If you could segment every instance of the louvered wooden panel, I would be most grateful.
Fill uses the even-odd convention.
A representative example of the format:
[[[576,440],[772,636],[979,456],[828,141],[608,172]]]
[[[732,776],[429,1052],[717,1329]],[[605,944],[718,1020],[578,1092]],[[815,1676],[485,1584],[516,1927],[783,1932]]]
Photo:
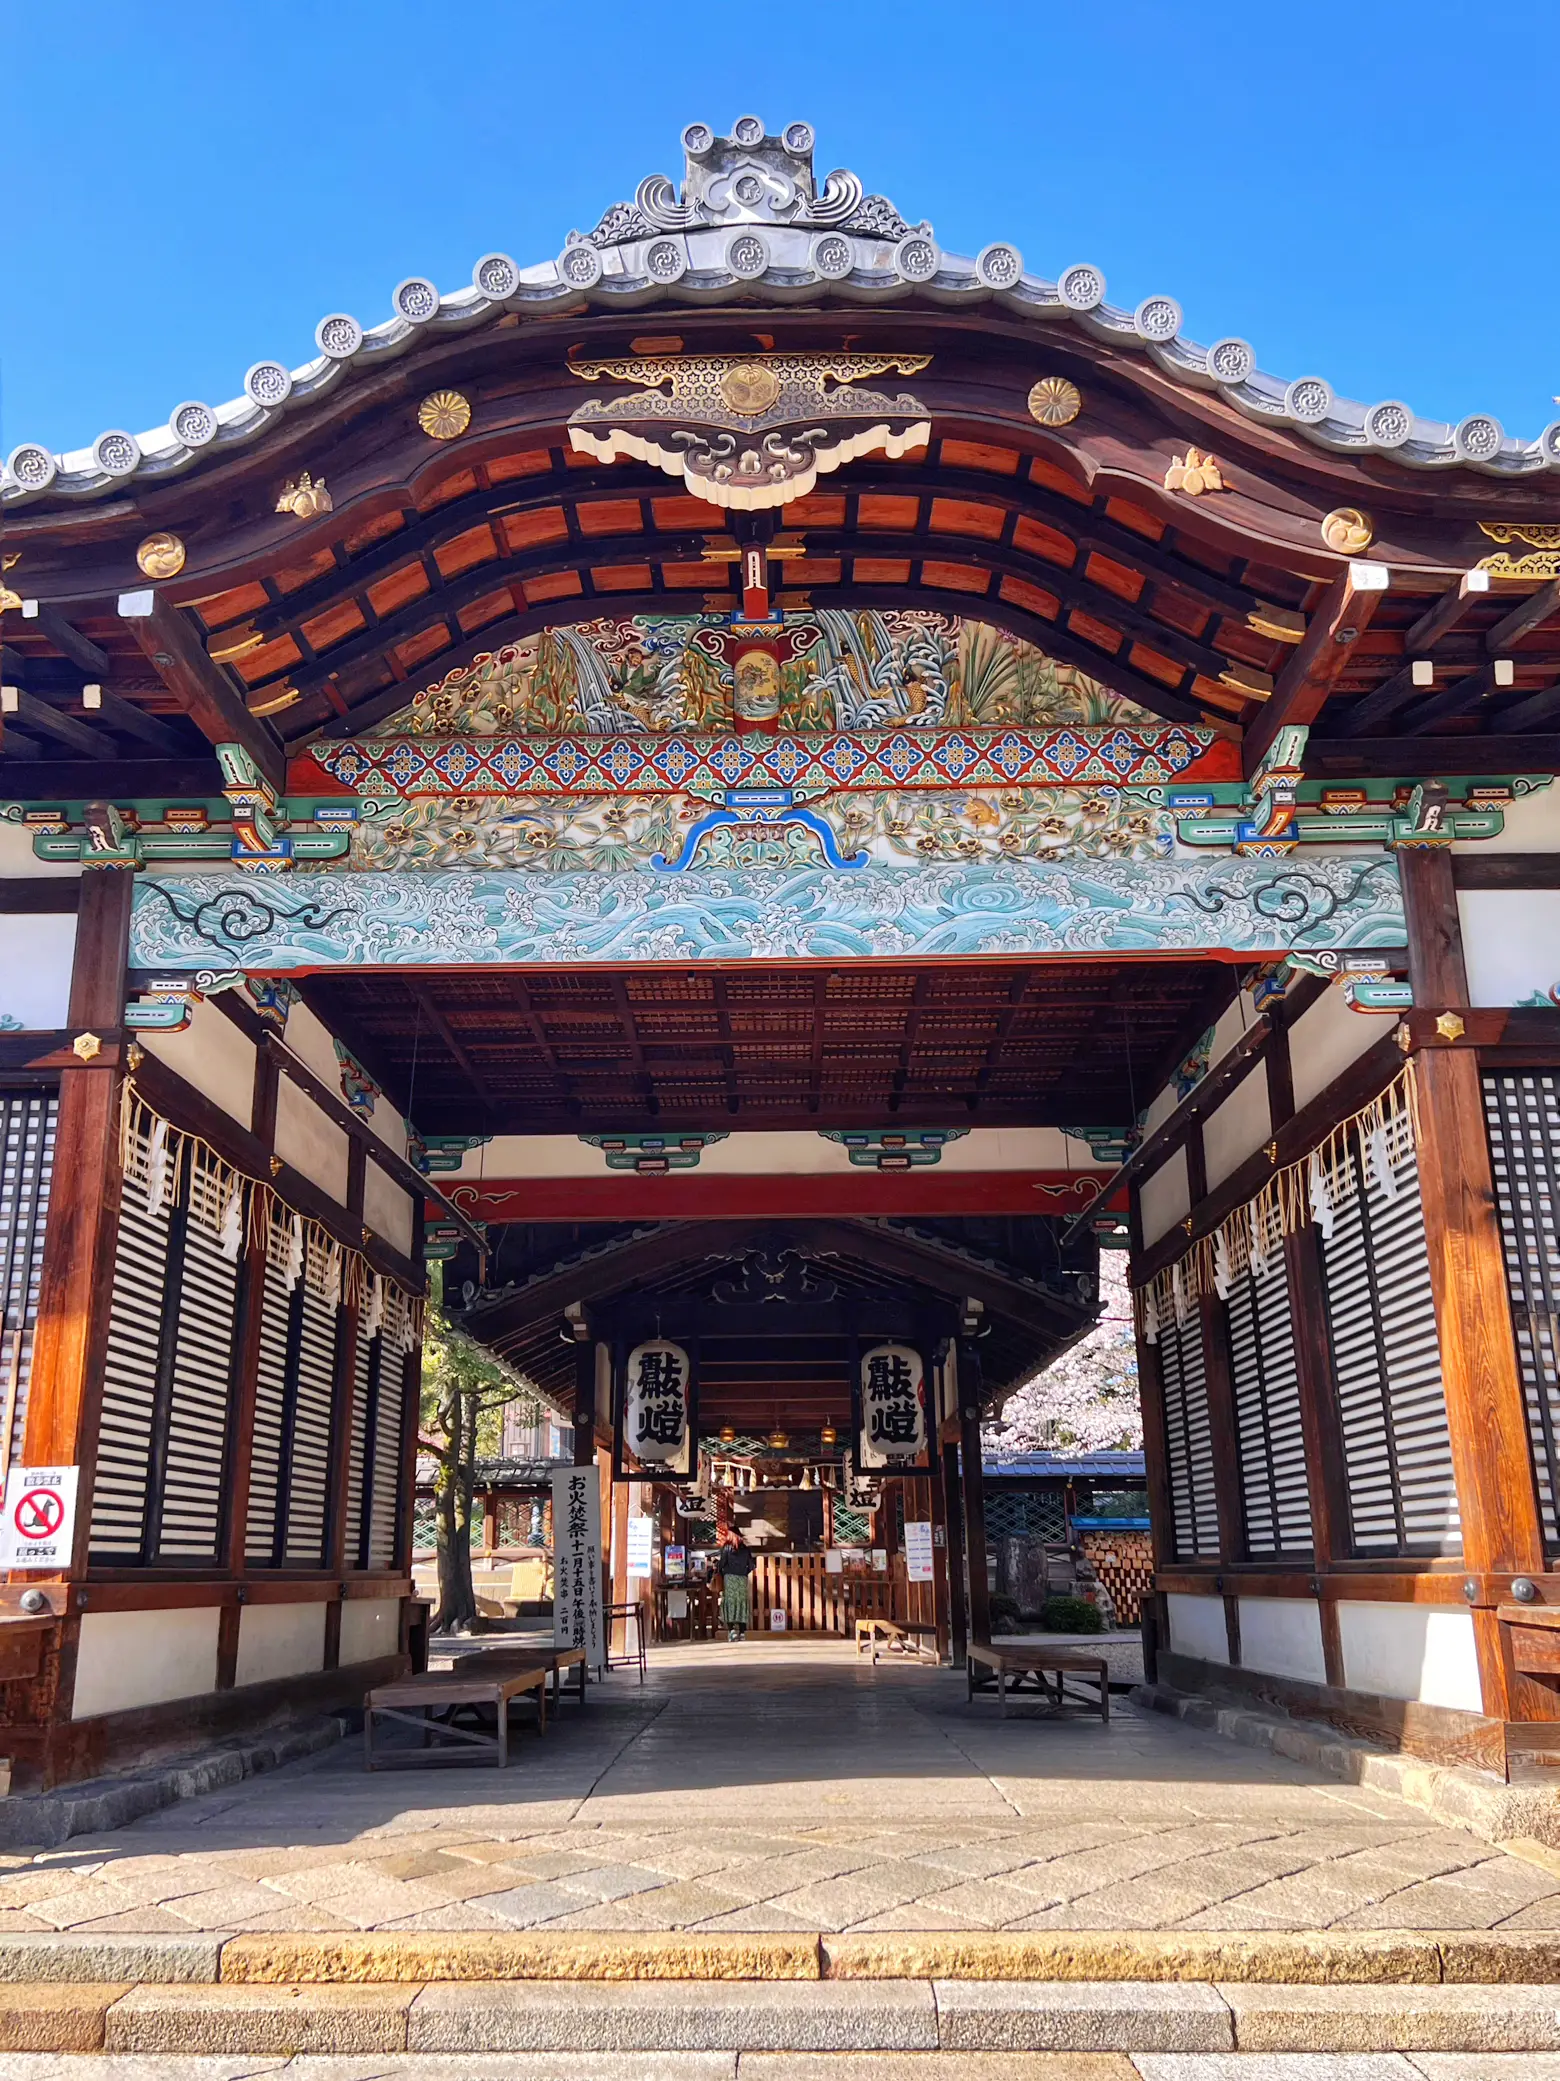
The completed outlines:
[[[10,1453],[18,1455],[23,1443],[58,1108],[57,1095],[51,1091],[0,1093],[0,1393],[12,1410]]]
[[[366,1565],[365,1468],[371,1431],[373,1398],[376,1391],[378,1366],[378,1338],[367,1336],[361,1315],[355,1345],[352,1406],[347,1471],[344,1558],[348,1569]]]
[[[288,1354],[294,1303],[275,1264],[267,1263],[263,1296],[245,1551],[250,1563],[269,1566],[276,1560],[278,1492],[288,1392]]]
[[[302,1302],[291,1447],[287,1468],[285,1562],[289,1565],[323,1565],[334,1393],[338,1308],[305,1283]]]
[[[1483,1082],[1495,1190],[1544,1542],[1549,1552],[1560,1550],[1560,1071],[1486,1073]]]
[[[401,1479],[401,1437],[406,1360],[398,1342],[386,1342],[381,1354],[372,1459],[373,1476],[370,1515],[369,1564],[377,1569],[394,1566]]]
[[[1219,1535],[1213,1473],[1213,1449],[1200,1318],[1194,1308],[1182,1326],[1171,1320],[1160,1328],[1159,1348],[1167,1433],[1167,1449],[1176,1553],[1182,1559],[1219,1557]]]
[[[1310,1552],[1313,1538],[1290,1298],[1282,1241],[1271,1239],[1264,1273],[1249,1267],[1232,1286],[1226,1306],[1247,1552],[1253,1556]]]
[[[1333,1236],[1323,1242],[1328,1327],[1343,1446],[1354,1550],[1362,1555],[1457,1553],[1460,1535],[1439,1351],[1414,1152],[1405,1122],[1396,1130],[1390,1155],[1397,1197],[1388,1197],[1356,1142],[1347,1161],[1354,1188],[1344,1192],[1334,1212]]]
[[[139,1185],[127,1178],[119,1220],[92,1505],[90,1548],[93,1561],[141,1562],[145,1556],[149,1473],[171,1216],[164,1205],[149,1213]]]
[[[231,1389],[239,1277],[238,1266],[223,1253],[213,1235],[194,1218],[186,1222],[178,1290],[167,1299],[178,1312],[167,1413],[166,1445],[161,1472],[160,1536],[156,1542],[156,1559],[216,1558],[221,1521],[225,1449]]]

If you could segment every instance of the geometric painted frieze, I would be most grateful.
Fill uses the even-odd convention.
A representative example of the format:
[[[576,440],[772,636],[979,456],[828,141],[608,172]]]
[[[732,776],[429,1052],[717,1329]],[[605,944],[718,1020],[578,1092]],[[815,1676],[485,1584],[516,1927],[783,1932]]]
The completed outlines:
[[[585,1134],[578,1137],[582,1142],[604,1152],[608,1170],[632,1172],[639,1175],[658,1175],[695,1169],[706,1147],[729,1138],[725,1131],[668,1135],[649,1133]]]
[[[210,875],[136,880],[130,959],[132,967],[189,971],[222,963],[252,971],[306,970],[314,967],[596,961],[659,963],[740,959],[875,959],[1217,952],[1270,955],[1302,950],[1401,946],[1405,930],[1396,858],[1378,854],[1276,860],[992,861],[901,868],[870,865],[848,875],[820,868],[607,874],[530,872],[319,874],[288,882]]]
[[[779,737],[685,734],[640,738],[379,738],[339,742],[316,741],[293,766],[291,793],[319,794],[322,776],[362,797],[658,793],[671,791],[720,799],[730,789],[775,789],[806,797],[840,791],[928,788],[1161,784],[1194,775],[1207,781],[1239,779],[1238,749],[1208,732],[1179,726],[1118,728],[909,730]]]
[[[819,1130],[823,1137],[846,1148],[851,1166],[884,1172],[932,1167],[939,1163],[945,1144],[968,1135],[968,1129],[934,1129],[895,1130]]]

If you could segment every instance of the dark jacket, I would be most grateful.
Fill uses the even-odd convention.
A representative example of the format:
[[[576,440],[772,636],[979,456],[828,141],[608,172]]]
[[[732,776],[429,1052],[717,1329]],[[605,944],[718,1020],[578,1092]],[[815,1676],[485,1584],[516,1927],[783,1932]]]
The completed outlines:
[[[755,1558],[751,1550],[745,1546],[721,1549],[717,1564],[722,1577],[749,1577],[754,1570]]]

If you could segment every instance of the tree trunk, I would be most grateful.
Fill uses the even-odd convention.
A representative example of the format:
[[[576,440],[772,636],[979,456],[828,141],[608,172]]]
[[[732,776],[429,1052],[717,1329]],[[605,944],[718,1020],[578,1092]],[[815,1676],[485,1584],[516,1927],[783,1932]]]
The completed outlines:
[[[439,1412],[445,1439],[436,1474],[436,1553],[440,1604],[432,1629],[448,1633],[466,1628],[477,1615],[470,1568],[469,1507],[462,1509],[462,1467],[466,1414],[465,1400],[458,1393],[447,1396]]]

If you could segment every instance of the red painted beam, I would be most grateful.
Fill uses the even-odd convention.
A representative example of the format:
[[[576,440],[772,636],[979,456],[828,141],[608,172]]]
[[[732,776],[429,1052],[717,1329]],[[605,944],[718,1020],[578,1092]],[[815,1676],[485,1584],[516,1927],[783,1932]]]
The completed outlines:
[[[725,1175],[616,1173],[576,1178],[488,1179],[481,1183],[451,1182],[444,1188],[449,1199],[472,1219],[485,1222],[548,1221],[813,1219],[907,1215],[1054,1214],[1072,1217],[1087,1209],[1111,1170],[960,1172],[933,1167],[918,1171],[881,1173],[860,1168],[842,1172]],[[1124,1189],[1108,1203],[1111,1211],[1126,1211]],[[429,1220],[438,1221],[441,1211],[430,1203]]]

